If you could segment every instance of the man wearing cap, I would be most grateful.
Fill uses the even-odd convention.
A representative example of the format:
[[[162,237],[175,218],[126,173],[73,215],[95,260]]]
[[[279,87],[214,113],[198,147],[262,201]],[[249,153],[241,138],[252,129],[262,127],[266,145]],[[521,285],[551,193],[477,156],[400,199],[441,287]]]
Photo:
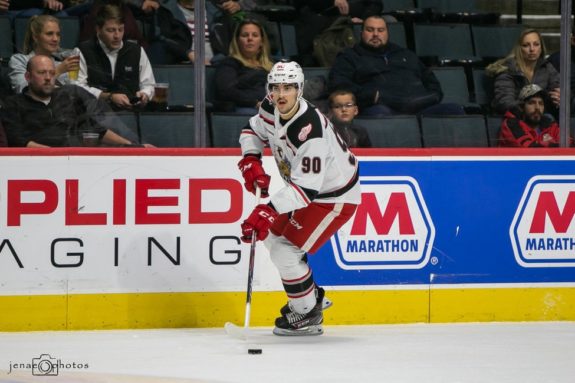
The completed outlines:
[[[547,100],[547,94],[538,84],[531,84],[522,88],[518,96],[519,100],[518,108],[514,108],[506,112],[499,134],[499,147],[558,147],[560,138],[560,129],[558,123],[549,116],[545,114],[545,104]],[[570,146],[573,146],[573,139],[571,138]]]

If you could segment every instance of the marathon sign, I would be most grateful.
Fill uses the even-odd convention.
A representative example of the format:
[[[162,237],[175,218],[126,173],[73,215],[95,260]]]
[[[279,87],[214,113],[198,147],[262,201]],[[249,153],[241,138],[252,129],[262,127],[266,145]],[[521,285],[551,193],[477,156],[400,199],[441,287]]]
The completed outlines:
[[[515,258],[519,265],[526,267],[575,267],[575,176],[536,176],[530,179],[525,189],[511,226],[510,233]]]
[[[428,263],[435,235],[435,229],[418,184],[414,178],[397,176],[398,177],[360,177],[362,192],[362,201],[355,214],[332,238],[335,259],[339,267],[346,270],[377,269],[421,269]]]

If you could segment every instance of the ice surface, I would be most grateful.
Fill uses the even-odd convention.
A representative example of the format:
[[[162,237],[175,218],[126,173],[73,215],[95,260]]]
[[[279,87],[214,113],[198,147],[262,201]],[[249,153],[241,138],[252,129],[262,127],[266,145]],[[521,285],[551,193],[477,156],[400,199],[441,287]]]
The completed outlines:
[[[133,383],[220,382],[290,382],[332,383],[336,382],[439,383],[575,383],[575,322],[530,322],[525,323],[416,324],[371,326],[325,326],[325,335],[317,337],[278,337],[271,334],[271,328],[253,328],[247,341],[234,339],[225,334],[224,328],[206,329],[183,329],[0,333],[0,382],[56,382],[63,383],[90,382]],[[14,368],[18,364],[29,363],[43,353],[62,362],[57,376],[34,377],[30,369]],[[262,348],[262,355],[248,355],[247,348]],[[65,368],[73,363],[85,366],[81,369]]]

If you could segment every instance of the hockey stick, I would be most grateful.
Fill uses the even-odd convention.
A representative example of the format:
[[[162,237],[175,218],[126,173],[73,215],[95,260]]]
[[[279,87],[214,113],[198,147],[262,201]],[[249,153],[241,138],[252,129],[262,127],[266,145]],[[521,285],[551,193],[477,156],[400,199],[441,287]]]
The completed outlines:
[[[224,326],[226,333],[231,336],[238,339],[246,340],[248,335],[251,310],[251,304],[252,286],[254,267],[255,254],[257,238],[257,232],[252,232],[252,240],[250,249],[250,253],[247,286],[246,303],[244,323],[244,328],[240,327],[230,322],[226,322]],[[256,206],[259,205],[261,196],[261,189],[256,186],[255,202]]]

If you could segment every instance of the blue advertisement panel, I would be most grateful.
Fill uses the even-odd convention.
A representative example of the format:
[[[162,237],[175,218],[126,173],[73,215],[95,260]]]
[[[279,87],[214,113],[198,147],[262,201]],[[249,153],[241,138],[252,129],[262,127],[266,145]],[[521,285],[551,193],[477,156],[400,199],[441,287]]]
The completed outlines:
[[[330,242],[309,258],[319,284],[334,286],[367,285],[513,283],[575,282],[575,158],[571,157],[433,157],[361,157],[360,180],[362,187],[362,202],[355,215]]]

